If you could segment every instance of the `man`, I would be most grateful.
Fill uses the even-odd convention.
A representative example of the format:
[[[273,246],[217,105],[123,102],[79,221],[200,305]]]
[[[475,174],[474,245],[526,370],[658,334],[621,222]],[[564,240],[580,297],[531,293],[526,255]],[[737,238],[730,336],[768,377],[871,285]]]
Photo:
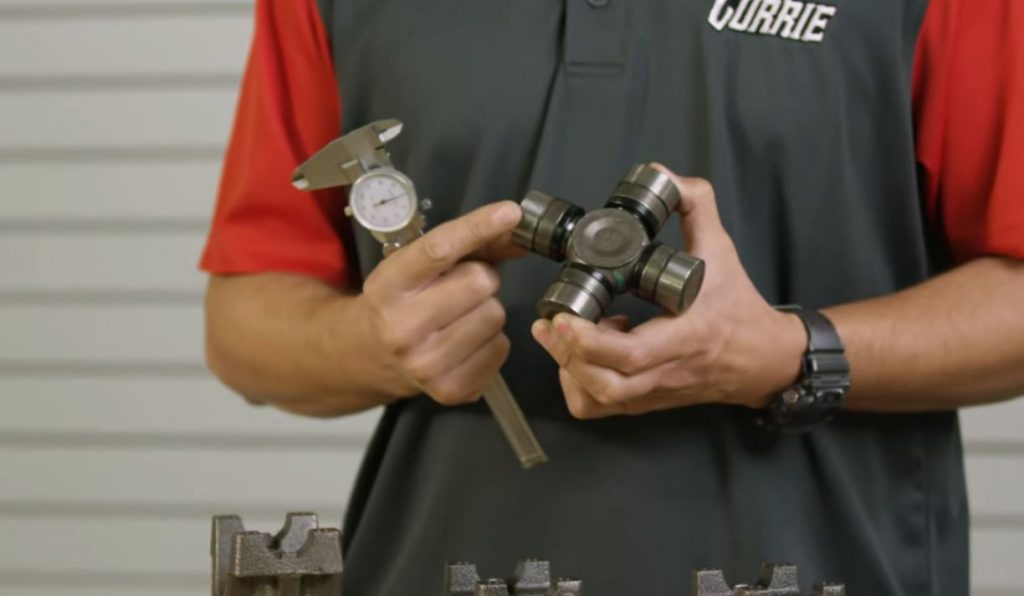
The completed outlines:
[[[956,408],[1024,393],[1024,40],[1024,6],[1013,1],[917,0],[890,2],[535,0],[529,2],[381,0],[258,1],[255,38],[204,266],[212,274],[207,300],[208,362],[219,377],[249,399],[303,414],[331,416],[388,404],[357,482],[345,523],[346,595],[413,594],[436,589],[444,560],[469,559],[498,574],[523,555],[552,558],[561,571],[583,577],[594,596],[684,593],[691,568],[722,567],[735,579],[749,578],[762,559],[799,563],[804,580],[840,578],[854,595],[967,594],[967,510]],[[706,284],[692,309],[673,319],[624,297],[620,314],[595,325],[567,317],[535,323],[534,304],[553,277],[553,265],[533,256],[490,265],[515,255],[507,239],[520,214],[506,199],[536,188],[590,208],[599,206],[631,164],[649,161],[702,178],[675,177],[682,199],[678,228],[661,235],[707,261]],[[292,168],[340,133],[389,116],[406,122],[392,158],[434,202],[435,230],[379,264],[380,246],[342,218],[343,194],[307,196],[288,187]],[[822,311],[845,343],[852,384],[840,414],[797,434],[764,425],[764,409],[810,374],[800,363],[812,347],[800,318],[769,306],[790,303]],[[500,368],[552,459],[529,473],[518,469],[485,407],[468,404]]]

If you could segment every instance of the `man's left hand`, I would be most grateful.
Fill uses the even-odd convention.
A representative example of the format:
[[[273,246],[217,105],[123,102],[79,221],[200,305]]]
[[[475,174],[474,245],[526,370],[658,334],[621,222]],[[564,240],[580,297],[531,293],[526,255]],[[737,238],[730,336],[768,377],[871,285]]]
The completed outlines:
[[[570,412],[581,419],[643,413],[711,402],[763,407],[772,395],[795,382],[799,374],[801,357],[806,348],[806,334],[798,317],[774,310],[757,291],[743,267],[734,244],[721,223],[712,186],[706,179],[677,177],[661,165],[654,166],[671,175],[680,193],[679,215],[688,252],[706,261],[706,276],[699,296],[687,311],[677,316],[660,316],[631,329],[622,317],[613,317],[594,324],[582,318],[560,313],[553,321],[537,320],[531,329],[534,337],[560,365],[560,380]]]

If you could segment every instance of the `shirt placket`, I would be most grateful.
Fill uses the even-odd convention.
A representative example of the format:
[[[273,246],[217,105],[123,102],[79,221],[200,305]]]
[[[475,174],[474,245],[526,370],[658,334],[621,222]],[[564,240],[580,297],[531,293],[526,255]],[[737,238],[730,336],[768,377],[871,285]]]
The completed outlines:
[[[566,9],[564,59],[567,73],[574,75],[617,75],[622,73],[626,56],[626,0],[567,0]]]

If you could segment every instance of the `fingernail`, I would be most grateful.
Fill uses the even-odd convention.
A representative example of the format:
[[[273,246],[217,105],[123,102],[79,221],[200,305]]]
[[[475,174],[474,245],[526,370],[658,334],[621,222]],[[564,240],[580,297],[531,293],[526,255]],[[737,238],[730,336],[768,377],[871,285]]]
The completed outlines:
[[[520,208],[514,204],[505,204],[496,211],[493,216],[493,221],[500,225],[507,225],[518,222],[520,215]]]
[[[559,314],[554,318],[553,323],[556,332],[562,336],[568,338],[572,333],[572,327],[568,315]]]
[[[531,333],[536,340],[541,343],[545,343],[550,337],[550,324],[545,320],[536,320],[531,327]]]

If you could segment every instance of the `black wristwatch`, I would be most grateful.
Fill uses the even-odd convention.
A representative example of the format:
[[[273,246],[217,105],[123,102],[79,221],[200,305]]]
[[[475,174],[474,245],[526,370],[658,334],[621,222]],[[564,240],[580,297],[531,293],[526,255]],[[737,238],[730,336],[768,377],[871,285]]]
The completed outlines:
[[[849,364],[845,354],[845,348],[834,326],[829,319],[818,311],[791,305],[775,307],[781,311],[796,314],[804,324],[808,335],[808,346],[803,358],[801,377],[798,382],[774,397],[769,407],[770,415],[769,419],[778,430],[797,432],[808,430],[833,418],[843,405],[845,395],[850,386]]]

